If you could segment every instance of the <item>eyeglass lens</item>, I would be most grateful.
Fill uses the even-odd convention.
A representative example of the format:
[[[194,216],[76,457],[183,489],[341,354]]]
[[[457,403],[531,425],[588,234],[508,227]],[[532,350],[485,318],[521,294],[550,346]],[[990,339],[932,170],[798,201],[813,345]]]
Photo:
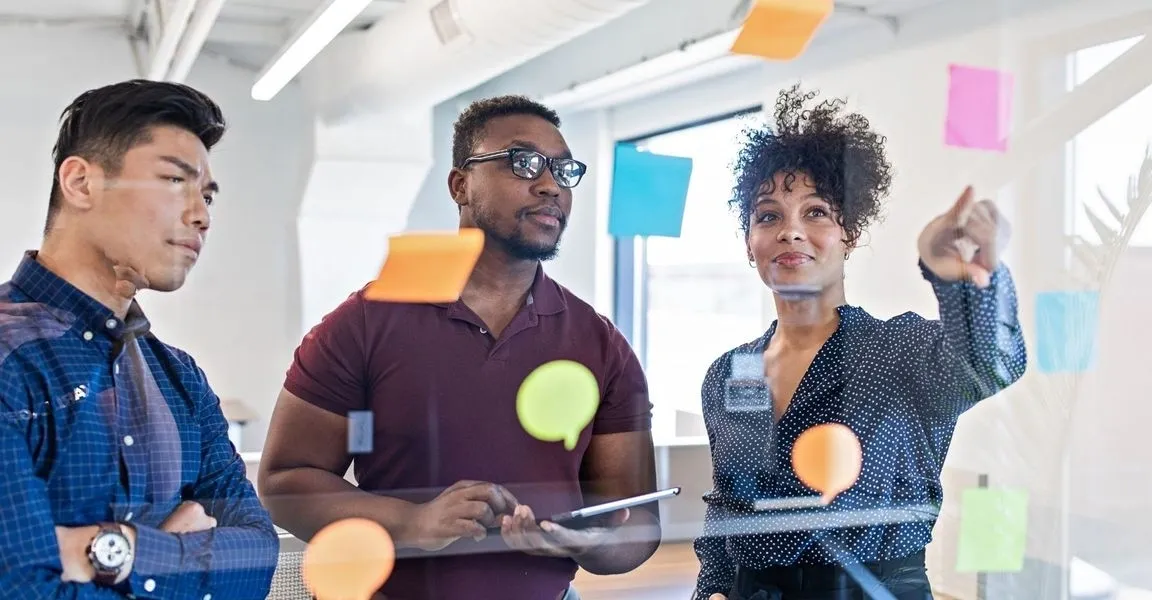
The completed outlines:
[[[537,152],[529,150],[516,150],[511,153],[512,171],[516,176],[526,179],[534,179],[540,175],[548,160],[545,156]],[[558,185],[567,188],[573,187],[578,184],[583,174],[583,167],[579,162],[572,159],[560,158],[551,160],[551,172]]]

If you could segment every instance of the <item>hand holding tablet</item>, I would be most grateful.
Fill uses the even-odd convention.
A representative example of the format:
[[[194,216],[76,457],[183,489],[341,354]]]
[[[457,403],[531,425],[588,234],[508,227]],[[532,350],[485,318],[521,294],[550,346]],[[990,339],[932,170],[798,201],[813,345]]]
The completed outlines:
[[[658,491],[583,508],[568,512],[556,514],[547,519],[536,519],[537,525],[547,521],[560,525],[566,529],[577,530],[603,525],[611,520],[612,514],[630,508],[640,506],[678,495],[681,490],[678,486]],[[501,526],[488,528],[488,535],[501,535]]]
[[[639,506],[677,495],[681,488],[671,488],[554,515],[551,519],[537,520],[530,507],[526,505],[517,506],[512,516],[502,516],[500,529],[491,534],[499,534],[511,548],[533,555],[555,557],[576,557],[590,548],[600,547],[616,539],[617,529],[629,520],[631,507]]]

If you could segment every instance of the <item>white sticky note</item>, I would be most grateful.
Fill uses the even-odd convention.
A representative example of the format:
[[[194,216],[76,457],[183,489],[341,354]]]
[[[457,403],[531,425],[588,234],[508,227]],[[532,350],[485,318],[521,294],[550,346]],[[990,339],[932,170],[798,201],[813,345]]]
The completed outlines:
[[[746,353],[734,353],[731,359],[731,372],[730,379],[735,380],[757,380],[764,377],[764,369],[762,356],[754,353],[750,354]]]
[[[371,453],[373,449],[374,420],[372,411],[349,411],[348,416],[348,454],[358,454]]]

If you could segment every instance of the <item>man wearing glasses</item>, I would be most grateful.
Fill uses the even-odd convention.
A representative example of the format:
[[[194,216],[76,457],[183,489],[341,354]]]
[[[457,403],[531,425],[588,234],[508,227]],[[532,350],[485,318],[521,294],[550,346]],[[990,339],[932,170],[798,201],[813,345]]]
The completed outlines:
[[[475,102],[456,121],[448,189],[460,212],[460,226],[480,228],[487,235],[484,250],[458,302],[441,304],[372,303],[356,292],[309,333],[298,348],[272,418],[260,470],[259,489],[276,522],[305,541],[330,522],[349,517],[368,517],[388,528],[402,557],[380,594],[391,600],[488,597],[535,599],[565,598],[577,565],[596,574],[626,573],[644,562],[659,545],[659,520],[655,505],[618,514],[592,529],[570,530],[536,520],[591,504],[655,491],[655,475],[647,385],[636,356],[621,333],[583,301],[545,275],[540,263],[555,256],[572,207],[572,192],[588,167],[572,157],[553,111],[524,97],[506,96]],[[596,375],[602,397],[598,411],[573,450],[532,438],[520,427],[515,407],[519,384],[540,364],[563,359],[581,362]],[[373,450],[355,456],[356,487],[342,478],[352,461],[346,444],[349,427],[364,416],[370,410]]]

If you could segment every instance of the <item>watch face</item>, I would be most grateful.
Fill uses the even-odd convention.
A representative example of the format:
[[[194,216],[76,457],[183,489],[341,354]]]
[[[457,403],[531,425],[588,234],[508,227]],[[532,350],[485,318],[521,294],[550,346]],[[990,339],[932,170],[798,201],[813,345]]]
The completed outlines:
[[[128,541],[123,535],[116,533],[102,533],[93,540],[91,552],[96,562],[105,569],[117,569],[125,563],[129,556],[130,549]]]

